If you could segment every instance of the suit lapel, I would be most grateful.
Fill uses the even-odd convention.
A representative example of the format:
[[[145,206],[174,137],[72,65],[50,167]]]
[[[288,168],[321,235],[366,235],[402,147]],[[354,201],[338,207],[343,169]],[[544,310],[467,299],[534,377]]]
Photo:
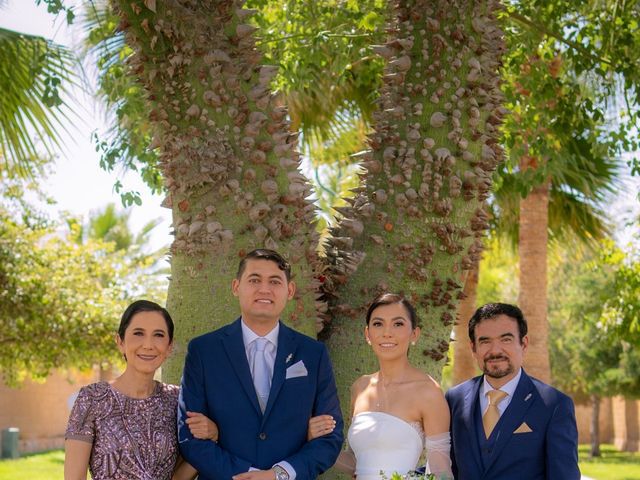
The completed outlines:
[[[257,412],[261,415],[261,410],[258,401],[247,358],[242,333],[240,321],[242,320],[238,319],[229,326],[226,337],[223,342],[224,347],[229,358],[234,371],[247,395]]]
[[[533,384],[530,379],[522,369],[522,374],[515,391],[512,399],[496,426],[497,434],[492,454],[487,463],[485,471],[487,473],[496,459],[499,458],[501,453],[512,437],[514,431],[522,424],[525,414],[537,399],[537,392]]]
[[[286,367],[292,364],[291,360],[294,358],[298,342],[293,330],[287,327],[280,321],[280,330],[278,336],[278,344],[270,392],[263,420],[267,418],[270,413],[282,387],[286,378]]]
[[[472,455],[476,463],[478,472],[482,471],[482,464],[480,448],[475,433],[475,410],[476,412],[479,396],[479,388],[482,382],[482,376],[475,378],[473,385],[469,388],[465,394],[463,402],[463,409],[462,413],[463,417],[463,421],[467,431],[468,440],[472,451]]]

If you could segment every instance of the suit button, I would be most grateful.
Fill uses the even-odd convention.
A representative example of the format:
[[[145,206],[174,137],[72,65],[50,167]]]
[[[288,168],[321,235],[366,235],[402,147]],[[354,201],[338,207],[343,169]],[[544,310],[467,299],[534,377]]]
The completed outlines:
[[[261,440],[265,440],[267,437],[267,436],[265,432],[261,432],[259,435],[259,439]]]

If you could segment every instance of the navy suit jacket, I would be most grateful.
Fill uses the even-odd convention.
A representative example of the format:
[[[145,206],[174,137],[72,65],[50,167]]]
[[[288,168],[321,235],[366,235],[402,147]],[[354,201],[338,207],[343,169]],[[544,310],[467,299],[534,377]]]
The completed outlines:
[[[199,478],[203,480],[229,480],[233,475],[247,471],[251,468],[268,469],[280,461],[287,461],[293,466],[299,480],[313,479],[334,464],[343,443],[343,424],[333,372],[326,348],[323,344],[291,329],[281,323],[271,388],[265,412],[261,412],[252,379],[243,341],[240,318],[231,324],[194,339],[189,343],[182,381],[178,414],[178,440],[182,456],[199,471]],[[194,439],[186,423],[186,410],[203,413],[217,423],[220,432],[218,442]],[[313,415],[330,414],[337,422],[332,434],[307,442],[308,421]],[[301,360],[308,374],[286,379],[286,370]]]
[[[523,369],[521,377],[510,403],[497,424],[492,435],[495,440],[483,463],[477,425],[483,426],[478,420],[481,415],[479,404],[479,391],[484,376],[476,377],[449,390],[445,395],[451,411],[452,458],[453,470],[456,480],[580,480],[577,451],[577,431],[573,401],[568,396],[550,386],[527,375]],[[514,433],[524,422],[532,432]]]

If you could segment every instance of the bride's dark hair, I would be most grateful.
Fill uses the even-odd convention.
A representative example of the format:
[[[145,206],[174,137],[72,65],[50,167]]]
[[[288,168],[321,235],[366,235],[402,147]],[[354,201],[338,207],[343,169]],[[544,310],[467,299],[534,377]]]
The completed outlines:
[[[381,306],[395,304],[402,304],[408,312],[412,328],[415,329],[418,325],[418,318],[414,307],[403,295],[392,293],[382,293],[375,298],[370,305],[367,311],[366,318],[366,324],[369,325],[372,313],[375,309]]]

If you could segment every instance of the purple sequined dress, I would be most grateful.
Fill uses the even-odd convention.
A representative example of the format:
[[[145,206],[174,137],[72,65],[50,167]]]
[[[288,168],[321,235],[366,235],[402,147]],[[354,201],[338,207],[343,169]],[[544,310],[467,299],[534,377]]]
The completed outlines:
[[[176,412],[179,387],[157,382],[155,392],[147,399],[136,399],[128,397],[115,389],[108,382],[98,382],[82,388],[75,402],[70,416],[65,438],[89,442],[93,444],[89,465],[90,474],[94,480],[170,480],[177,458]]]

